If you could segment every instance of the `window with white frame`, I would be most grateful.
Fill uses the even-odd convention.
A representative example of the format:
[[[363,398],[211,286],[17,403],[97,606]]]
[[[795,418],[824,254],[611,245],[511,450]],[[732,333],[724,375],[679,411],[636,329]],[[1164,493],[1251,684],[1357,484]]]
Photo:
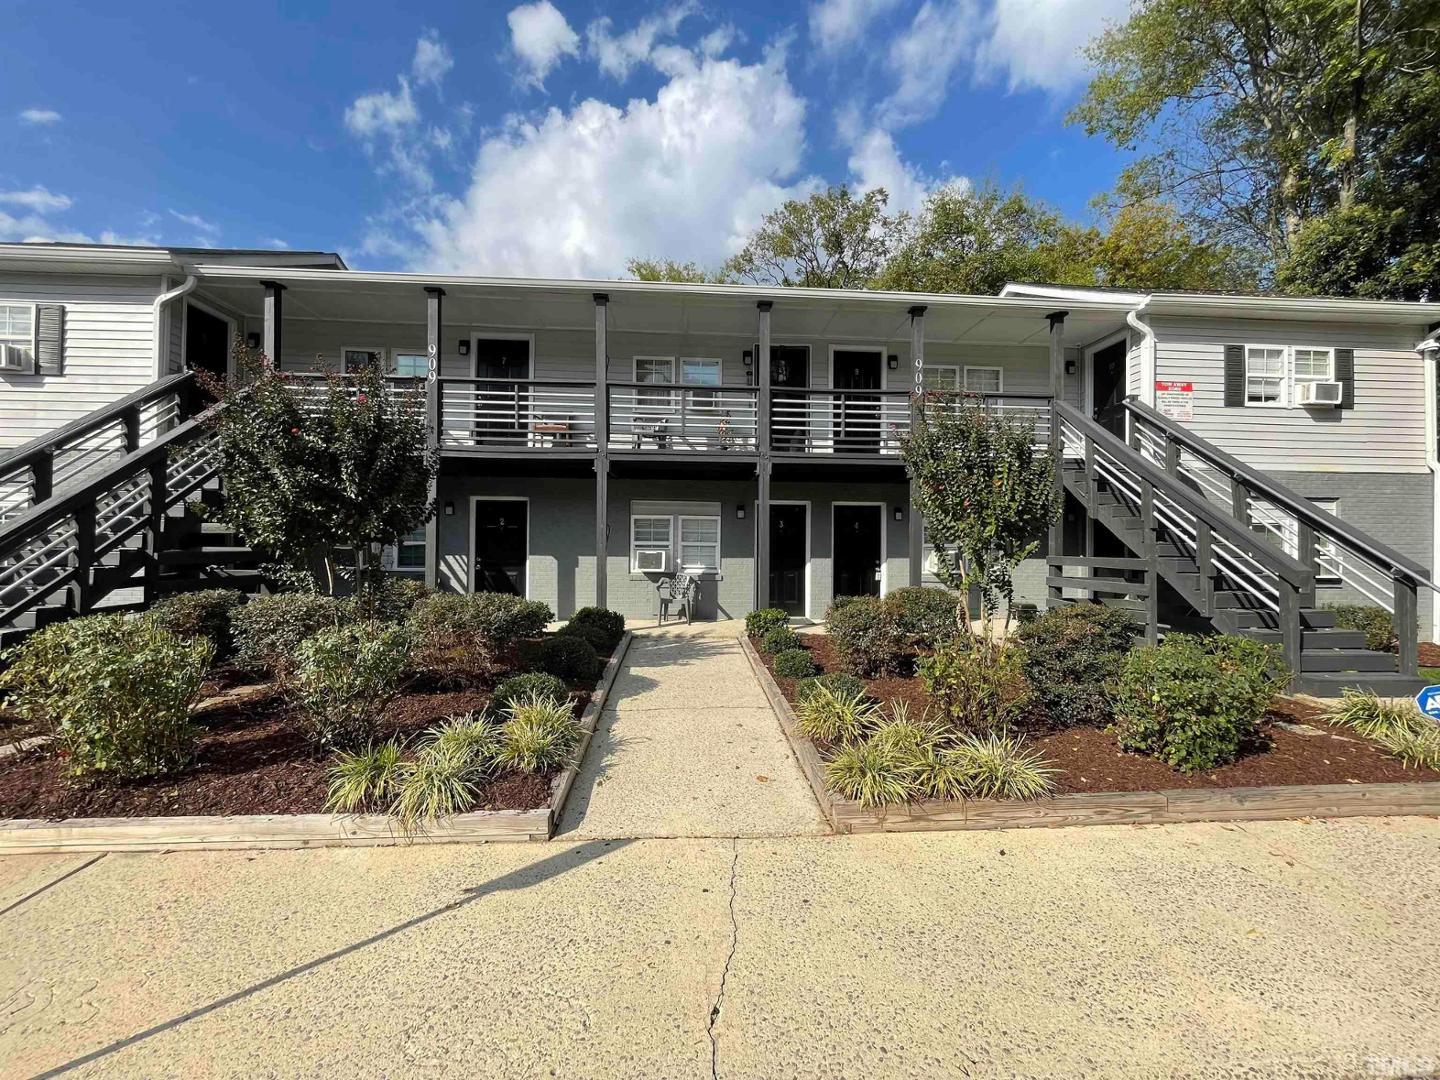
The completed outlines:
[[[1317,535],[1315,539],[1316,574],[1316,586],[1337,587],[1342,584],[1344,573],[1343,551],[1327,537]],[[1318,508],[1340,518],[1340,502],[1338,498],[1313,498],[1309,500]]]
[[[695,387],[719,387],[721,383],[721,361],[717,358],[688,357],[680,359],[681,383],[686,386]],[[699,408],[713,408],[717,403],[717,394],[712,391],[695,391],[690,394],[690,403]]]
[[[718,517],[681,516],[679,520],[680,542],[679,568],[687,572],[715,572],[719,570],[720,521]]]
[[[964,372],[964,388],[967,393],[999,394],[1003,388],[1003,376],[1001,367],[991,366],[967,366]]]
[[[1299,557],[1299,527],[1295,518],[1288,512],[1263,499],[1253,499],[1250,505],[1251,530],[1278,545],[1293,558]],[[1344,573],[1343,551],[1317,532],[1314,538],[1314,552],[1317,586],[1334,587],[1341,585]],[[1341,516],[1339,498],[1313,498],[1308,500],[1317,508],[1337,517]]]
[[[649,515],[634,515],[631,519],[631,569],[635,572],[642,570],[639,552],[661,550],[666,553],[666,570],[673,569],[669,555],[672,545],[672,520],[671,516]]]
[[[0,303],[0,345],[6,345],[23,351],[27,357],[33,357],[35,338],[35,308],[33,304],[19,303]]]
[[[637,356],[634,359],[634,381],[641,384],[670,385],[675,382],[675,357]],[[671,405],[671,393],[667,391],[639,390],[636,396],[637,402],[645,407],[665,409]]]
[[[1286,351],[1285,347],[1246,345],[1245,350],[1245,400],[1247,405],[1264,406],[1278,406],[1285,404],[1286,362]]]
[[[417,350],[403,349],[394,351],[392,370],[395,375],[404,377],[423,378],[428,377],[429,371],[428,350]]]
[[[933,364],[926,363],[923,370],[922,379],[923,387],[927,390],[944,393],[956,392],[961,388],[960,371],[959,366],[954,364]]]
[[[1294,383],[1311,382],[1326,382],[1334,380],[1334,350],[1328,348],[1296,347],[1293,351],[1292,371]]]
[[[378,349],[355,347],[344,347],[342,351],[342,373],[356,373],[370,367],[378,367],[384,371],[386,353],[384,349]]]
[[[423,571],[425,566],[425,529],[422,527],[402,537],[397,545],[384,547],[382,554],[382,568],[405,572]]]

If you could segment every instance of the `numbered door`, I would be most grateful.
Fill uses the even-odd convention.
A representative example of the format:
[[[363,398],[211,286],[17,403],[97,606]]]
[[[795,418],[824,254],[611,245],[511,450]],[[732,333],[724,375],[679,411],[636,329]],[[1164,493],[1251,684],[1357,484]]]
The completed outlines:
[[[476,592],[494,592],[525,596],[527,588],[528,530],[528,503],[524,500],[497,500],[485,499],[474,501],[474,558],[472,590]]]
[[[772,504],[770,508],[770,565],[769,606],[784,609],[790,616],[807,617],[806,596],[808,506],[801,504]]]
[[[834,596],[878,596],[881,592],[881,573],[883,562],[883,507],[876,505],[835,505],[833,509],[834,529],[832,555]]]

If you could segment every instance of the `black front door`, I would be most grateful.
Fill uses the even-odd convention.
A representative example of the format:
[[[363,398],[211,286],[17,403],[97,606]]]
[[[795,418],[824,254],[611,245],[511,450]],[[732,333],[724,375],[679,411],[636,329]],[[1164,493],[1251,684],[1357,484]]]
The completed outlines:
[[[806,388],[809,383],[810,349],[806,346],[772,345],[770,352],[772,395],[772,446],[779,450],[802,451],[809,449],[808,440],[809,432],[807,403],[808,399],[804,394],[784,394],[779,388]]]
[[[878,453],[880,445],[880,400],[878,396],[854,392],[881,389],[883,353],[869,350],[836,350],[832,357],[834,390],[850,391],[836,402],[835,451],[843,453]]]
[[[496,592],[524,596],[526,589],[526,563],[528,551],[528,503],[523,500],[479,500],[474,503],[475,558],[473,589],[477,592]]]
[[[474,372],[477,379],[490,381],[477,383],[475,438],[479,441],[513,442],[523,437],[528,403],[528,390],[518,381],[529,380],[531,366],[530,343],[527,339],[477,338],[474,342]]]
[[[805,608],[806,540],[808,525],[808,507],[804,505],[772,504],[770,511],[770,565],[769,606],[782,608],[789,615],[803,617],[809,615]]]
[[[882,560],[882,508],[878,506],[860,506],[838,505],[833,508],[834,526],[832,559],[833,569],[833,594],[837,596],[880,595],[880,575]]]
[[[1125,393],[1126,373],[1125,369],[1127,342],[1121,340],[1095,352],[1091,357],[1093,416],[1105,427],[1115,433],[1123,435],[1124,427],[1123,409],[1120,407]]]
[[[185,316],[185,348],[188,367],[192,370],[204,371],[220,379],[225,379],[228,369],[229,327],[225,321],[191,304],[187,304]]]

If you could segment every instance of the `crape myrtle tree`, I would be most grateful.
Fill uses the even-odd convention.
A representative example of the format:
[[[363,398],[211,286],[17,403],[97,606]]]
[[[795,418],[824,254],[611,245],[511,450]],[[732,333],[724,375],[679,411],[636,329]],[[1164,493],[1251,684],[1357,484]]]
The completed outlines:
[[[1040,535],[1057,519],[1062,507],[1053,485],[1054,454],[1036,449],[1034,425],[1007,418],[985,408],[981,399],[973,395],[933,392],[922,395],[913,432],[902,440],[903,457],[935,556],[936,577],[963,597],[956,611],[966,633],[973,634],[970,595],[972,587],[978,592],[986,638],[1002,605],[1006,610],[1004,631],[1008,632],[1014,569],[1038,549]]]
[[[261,355],[242,346],[236,349],[236,382],[211,387],[224,405],[213,414],[223,458],[226,520],[248,544],[269,551],[288,569],[313,580],[319,590],[332,594],[351,571],[357,590],[376,584],[379,567],[370,554],[375,545],[393,544],[427,522],[434,510],[428,495],[439,457],[427,444],[423,394],[392,386],[373,365],[347,376],[300,377],[274,369]]]

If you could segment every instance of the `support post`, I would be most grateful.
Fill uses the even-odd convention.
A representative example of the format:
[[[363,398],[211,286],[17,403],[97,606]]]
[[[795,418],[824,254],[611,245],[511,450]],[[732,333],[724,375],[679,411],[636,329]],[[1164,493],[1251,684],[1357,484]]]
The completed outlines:
[[[437,471],[430,484],[428,496],[431,511],[425,526],[425,584],[431,588],[438,586],[439,539],[438,470],[439,436],[442,411],[442,388],[439,380],[441,342],[443,337],[443,299],[445,292],[441,287],[426,287],[427,365],[425,390],[427,447],[437,456]]]
[[[124,411],[121,418],[122,426],[122,440],[125,453],[131,453],[138,449],[140,444],[140,406],[132,406]]]
[[[53,495],[53,471],[54,457],[53,450],[47,449],[35,458],[31,465],[32,485],[32,505],[38,505],[48,500]]]
[[[911,349],[914,372],[914,382],[910,398],[910,431],[914,432],[922,420],[924,381],[924,318],[927,308],[921,304],[909,308],[911,331]],[[921,585],[923,572],[923,538],[924,520],[918,508],[915,480],[911,479],[909,486],[908,551],[909,583],[912,587]]]
[[[1282,579],[1279,583],[1278,606],[1278,625],[1281,635],[1283,658],[1293,677],[1298,679],[1302,672],[1303,635],[1300,620],[1300,597],[1297,589]]]
[[[1418,610],[1417,583],[1399,571],[1393,571],[1393,599],[1394,603],[1392,624],[1398,643],[1398,669],[1400,674],[1412,677],[1418,676]]]
[[[283,293],[287,287],[273,280],[260,282],[264,288],[262,350],[267,363],[277,370],[282,368],[283,332]]]
[[[596,292],[593,296],[595,319],[595,413],[596,449],[594,466],[596,477],[595,546],[595,605],[605,609],[608,598],[608,448],[609,438],[608,415],[608,294]]]
[[[1158,644],[1159,618],[1159,577],[1157,569],[1153,563],[1145,571],[1146,594],[1145,601],[1146,622],[1145,635],[1146,645],[1153,646]]]
[[[771,433],[770,428],[771,382],[771,314],[774,302],[766,300],[757,302],[757,377],[759,438],[758,444],[756,533],[754,606],[758,609],[769,607],[770,543]]]
[[[76,527],[75,550],[73,556],[76,577],[69,587],[69,603],[72,613],[79,615],[87,613],[92,592],[89,578],[95,563],[96,521],[96,504],[92,501],[78,506],[72,514]]]
[[[144,571],[145,587],[145,603],[152,604],[158,597],[157,589],[160,570],[160,553],[163,547],[168,497],[168,457],[162,452],[149,466],[149,497],[148,558]]]
[[[1232,515],[1241,525],[1247,528],[1250,526],[1249,507],[1249,493],[1237,475],[1230,477],[1230,488]]]
[[[1048,314],[1049,334],[1050,389],[1052,399],[1049,436],[1050,450],[1053,459],[1053,487],[1060,511],[1048,532],[1048,556],[1057,557],[1064,556],[1064,512],[1065,498],[1063,472],[1061,421],[1057,406],[1063,400],[1064,380],[1064,321],[1069,312],[1058,311]],[[1063,594],[1059,587],[1051,587],[1048,592],[1050,606],[1058,606]]]

